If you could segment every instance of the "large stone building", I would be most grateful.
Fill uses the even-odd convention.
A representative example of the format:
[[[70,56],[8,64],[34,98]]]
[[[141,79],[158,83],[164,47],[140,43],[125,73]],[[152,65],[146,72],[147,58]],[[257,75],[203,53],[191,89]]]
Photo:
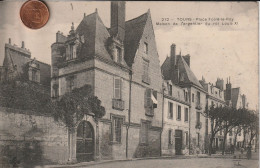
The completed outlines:
[[[206,102],[206,96],[207,92],[205,91],[203,87],[190,68],[190,55],[183,56],[176,54],[176,45],[172,43],[171,48],[170,57],[167,57],[161,67],[164,79],[165,80],[171,80],[173,84],[179,85],[178,86],[187,90],[187,96],[189,100],[190,104],[189,115],[190,113],[190,122],[189,127],[190,125],[189,138],[190,141],[189,146],[190,150],[190,154],[199,153],[205,152],[204,140],[206,129],[205,124],[206,126],[206,118],[201,114],[205,112]]]
[[[13,80],[17,80],[29,82],[33,84],[41,91],[47,94],[50,94],[50,82],[51,66],[45,63],[39,61],[34,58],[32,60],[31,56],[31,52],[27,49],[25,48],[25,44],[23,40],[21,47],[19,47],[15,44],[11,45],[11,40],[9,37],[9,42],[5,44],[5,53],[4,57],[3,66],[0,67],[0,81],[3,82]]]
[[[99,120],[95,120],[90,116],[85,116],[75,129],[75,133],[69,134],[69,159],[80,161],[98,159],[117,159],[137,157],[160,156],[160,139],[162,128],[162,79],[161,72],[150,11],[136,18],[125,21],[125,2],[111,2],[111,25],[109,29],[104,25],[99,15],[97,10],[93,13],[86,16],[85,13],[81,22],[76,29],[72,23],[71,29],[68,36],[64,36],[60,31],[56,35],[56,42],[52,44],[52,70],[51,93],[52,97],[59,97],[70,91],[74,88],[78,88],[87,84],[93,87],[93,94],[99,98],[106,110],[105,116]],[[79,148],[85,144],[86,148]],[[88,135],[87,139],[84,134]],[[85,131],[80,131],[84,128]]]

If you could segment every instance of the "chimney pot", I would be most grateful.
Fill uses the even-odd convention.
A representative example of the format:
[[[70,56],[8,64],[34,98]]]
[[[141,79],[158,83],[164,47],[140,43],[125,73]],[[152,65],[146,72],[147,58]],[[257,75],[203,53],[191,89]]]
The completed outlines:
[[[22,42],[22,46],[20,47],[24,49],[25,48],[25,44],[23,40]]]
[[[9,44],[11,44],[11,38],[9,38]]]

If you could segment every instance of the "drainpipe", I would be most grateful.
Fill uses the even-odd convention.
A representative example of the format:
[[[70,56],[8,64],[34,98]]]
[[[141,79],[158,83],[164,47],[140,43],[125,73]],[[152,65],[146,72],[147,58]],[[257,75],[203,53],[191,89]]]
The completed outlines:
[[[128,123],[126,127],[126,158],[128,158],[128,138],[129,130],[131,119],[130,120],[131,114],[131,93],[132,87],[131,89],[132,81],[132,70],[130,70],[129,75],[130,79],[129,84],[129,101],[128,116]]]
[[[189,115],[189,156],[191,153],[191,148],[190,150],[191,146],[191,137],[190,133],[191,123],[191,107],[192,101],[190,101]]]
[[[164,124],[164,92],[165,88],[163,86],[162,93],[162,127],[160,135],[160,156],[162,156],[162,135]]]

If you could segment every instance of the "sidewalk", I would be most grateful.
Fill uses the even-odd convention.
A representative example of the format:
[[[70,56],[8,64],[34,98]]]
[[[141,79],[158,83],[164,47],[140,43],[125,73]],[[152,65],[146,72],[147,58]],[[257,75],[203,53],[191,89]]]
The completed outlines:
[[[204,158],[215,158],[230,159],[234,159],[234,156],[236,156],[236,159],[238,159],[238,155],[234,155],[229,154],[225,155],[217,154],[213,154],[210,156],[206,154],[201,154],[197,155],[183,155],[167,156],[155,157],[137,158],[128,159],[116,160],[106,160],[98,161],[84,162],[72,164],[58,165],[47,165],[43,167],[48,168],[65,168],[82,167],[82,166],[86,167],[94,165],[104,164],[114,162],[134,161],[142,160],[157,159],[181,159]],[[252,159],[257,160],[258,160],[258,152],[256,157],[252,152]],[[244,155],[241,155],[240,159],[246,159],[246,154],[242,154]]]

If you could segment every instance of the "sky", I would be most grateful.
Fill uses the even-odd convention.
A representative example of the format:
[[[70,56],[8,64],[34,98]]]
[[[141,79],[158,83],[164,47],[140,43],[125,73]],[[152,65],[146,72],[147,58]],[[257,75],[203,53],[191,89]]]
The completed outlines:
[[[129,2],[126,2],[126,20],[132,19],[146,12],[150,9],[155,34],[158,53],[161,65],[170,52],[170,45],[175,42],[177,51],[183,55],[190,54],[191,58],[191,68],[198,79],[205,78],[207,82],[215,83],[218,77],[225,79],[225,84],[229,76],[233,87],[240,87],[242,93],[246,95],[251,109],[255,109],[258,102],[258,4],[255,2],[147,2]],[[47,24],[42,28],[35,31],[24,26],[20,19],[19,14],[20,7],[26,1],[20,0],[10,0],[8,1],[0,1],[0,66],[4,57],[4,44],[8,42],[8,38],[12,38],[12,42],[20,46],[23,40],[25,43],[25,47],[31,51],[33,57],[40,61],[51,64],[51,44],[55,42],[56,32],[60,31],[67,35],[73,21],[76,28],[85,15],[95,12],[96,7],[105,26],[110,27],[110,2],[76,1],[46,1],[50,11],[50,18]],[[156,25],[157,22],[162,22],[162,18],[169,18],[170,23],[178,21],[177,18],[190,18],[194,19],[199,18],[232,18],[239,24],[230,26],[222,25],[209,26],[203,25],[194,25],[190,26],[172,25],[168,26]]]

